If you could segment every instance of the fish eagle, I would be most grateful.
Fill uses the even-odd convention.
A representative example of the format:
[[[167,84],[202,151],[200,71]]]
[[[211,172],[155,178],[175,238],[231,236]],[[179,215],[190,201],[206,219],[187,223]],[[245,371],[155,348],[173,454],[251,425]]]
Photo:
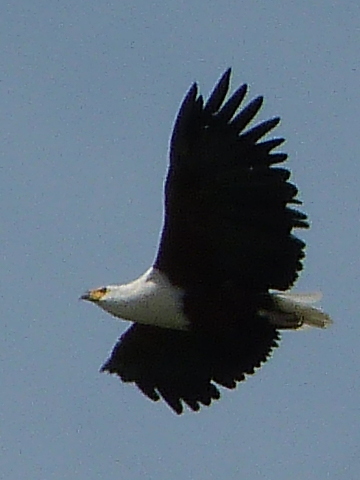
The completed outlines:
[[[294,284],[302,267],[305,243],[293,234],[294,229],[308,228],[307,216],[298,210],[297,187],[289,181],[290,171],[280,166],[287,158],[286,154],[273,151],[284,142],[283,138],[262,139],[279,124],[280,118],[273,118],[250,128],[250,124],[261,108],[264,99],[259,96],[239,110],[247,91],[247,85],[242,85],[226,100],[231,72],[228,68],[205,103],[198,91],[197,83],[193,84],[184,98],[175,122],[170,144],[170,164],[165,185],[165,204],[164,223],[159,246],[154,263],[142,276],[128,284],[107,286],[87,291],[81,298],[93,303],[115,316],[133,323],[121,337],[101,370],[118,375],[122,381],[135,383],[142,393],[156,402],[161,396],[178,415],[182,413],[184,404],[194,411],[220,397],[219,386],[232,389],[265,362],[278,344],[281,330],[297,330],[305,326],[324,328],[331,323],[330,317],[310,304],[319,299],[311,295],[303,296],[285,292]]]

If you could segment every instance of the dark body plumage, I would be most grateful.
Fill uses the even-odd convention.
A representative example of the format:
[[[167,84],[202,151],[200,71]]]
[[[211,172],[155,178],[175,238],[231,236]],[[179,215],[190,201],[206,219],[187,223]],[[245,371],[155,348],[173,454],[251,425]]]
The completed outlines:
[[[184,312],[191,323],[188,332],[135,323],[122,336],[102,370],[117,374],[124,382],[134,382],[151,400],[158,400],[160,395],[177,413],[182,413],[184,401],[192,410],[198,410],[201,404],[208,405],[220,396],[217,384],[231,389],[266,360],[279,339],[278,331],[259,310],[272,310],[272,299],[268,289],[287,290],[292,286],[302,268],[301,261],[304,256],[304,243],[291,233],[294,227],[307,228],[306,216],[290,206],[301,203],[296,199],[297,189],[289,180],[289,171],[276,165],[286,161],[286,154],[271,152],[282,143],[282,138],[259,141],[280,122],[276,117],[247,130],[249,124],[262,106],[262,97],[258,97],[238,113],[238,109],[248,89],[243,85],[224,103],[229,87],[230,69],[222,76],[206,104],[198,94],[196,83],[191,87],[182,104],[175,125],[170,146],[170,165],[165,188],[165,220],[159,248],[154,267],[165,274],[172,284],[183,289]]]

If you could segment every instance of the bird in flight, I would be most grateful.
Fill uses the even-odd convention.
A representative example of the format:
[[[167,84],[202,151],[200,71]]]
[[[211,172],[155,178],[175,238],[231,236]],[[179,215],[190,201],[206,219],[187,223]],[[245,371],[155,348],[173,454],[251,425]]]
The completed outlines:
[[[308,228],[307,216],[296,208],[302,203],[297,199],[298,189],[289,180],[290,172],[282,166],[288,155],[273,151],[283,143],[283,138],[262,139],[279,124],[279,118],[273,118],[252,127],[248,127],[260,109],[264,98],[258,97],[240,109],[247,91],[247,85],[240,86],[227,100],[231,71],[227,69],[205,103],[196,83],[191,86],[182,103],[174,127],[170,144],[170,163],[165,186],[165,213],[159,248],[153,265],[135,281],[122,285],[111,285],[87,291],[81,298],[95,304],[116,317],[133,322],[120,338],[101,370],[118,375],[122,381],[135,383],[146,396],[155,401],[161,398],[179,415],[186,404],[194,412],[220,398],[219,386],[233,389],[267,360],[278,343],[281,330],[298,330],[305,326],[324,328],[331,323],[329,316],[312,305],[318,299],[316,295],[300,295],[286,292],[293,286],[301,270],[305,243],[293,234],[294,230]]]

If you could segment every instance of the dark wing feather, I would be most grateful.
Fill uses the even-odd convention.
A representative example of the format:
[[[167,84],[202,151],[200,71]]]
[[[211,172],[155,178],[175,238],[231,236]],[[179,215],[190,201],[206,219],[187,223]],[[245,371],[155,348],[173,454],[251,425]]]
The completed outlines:
[[[248,331],[245,336],[228,331],[215,335],[208,331],[195,331],[191,332],[179,331],[138,324],[132,325],[124,334],[114,348],[110,357],[101,370],[116,374],[125,382],[134,382],[145,395],[155,401],[162,397],[177,414],[183,413],[183,402],[194,411],[200,410],[201,405],[210,405],[212,401],[220,397],[220,393],[214,382],[228,388],[235,388],[236,382],[244,380],[246,374],[250,374],[266,360],[272,349],[277,345],[278,333],[264,321],[264,324]]]
[[[269,289],[286,290],[292,285],[302,267],[304,243],[292,234],[293,227],[307,228],[306,216],[288,205],[301,203],[296,199],[297,189],[289,180],[289,171],[275,165],[286,161],[286,154],[271,152],[282,143],[282,138],[259,141],[279,123],[279,118],[270,119],[244,132],[261,107],[263,97],[258,97],[237,113],[246,93],[246,85],[241,86],[223,105],[229,87],[230,69],[222,77],[205,105],[194,84],[185,97],[176,120],[171,141],[170,164],[165,190],[165,221],[158,254],[154,266],[166,274],[170,281],[184,289],[184,312],[190,322],[190,331],[179,331],[135,324],[122,336],[102,370],[117,374],[124,382],[133,382],[153,401],[162,397],[177,414],[182,412],[184,402],[194,411],[220,397],[216,384],[232,389],[267,359],[279,338],[278,332],[258,311],[268,309],[271,298],[268,294]]]
[[[304,256],[304,243],[291,233],[294,227],[307,228],[306,216],[289,207],[290,204],[299,204],[296,187],[288,181],[290,174],[286,169],[273,166],[286,160],[286,154],[271,152],[284,141],[278,138],[260,142],[261,138],[273,129],[280,121],[276,118],[266,121],[244,132],[246,128],[260,110],[263,99],[258,97],[237,113],[246,92],[246,86],[241,86],[223,106],[229,86],[230,69],[222,77],[205,105],[194,84],[183,101],[175,124],[171,142],[170,165],[165,190],[165,221],[155,267],[164,272],[174,284],[185,287],[208,284],[213,282],[234,284],[240,288],[263,293],[271,289],[286,290],[294,283],[302,267],[301,261]]]

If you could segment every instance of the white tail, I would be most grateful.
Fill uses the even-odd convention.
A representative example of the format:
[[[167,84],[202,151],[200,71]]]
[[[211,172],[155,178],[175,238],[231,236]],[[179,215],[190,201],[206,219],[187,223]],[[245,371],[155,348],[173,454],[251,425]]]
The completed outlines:
[[[319,309],[311,306],[321,299],[321,293],[300,294],[294,293],[287,293],[277,292],[271,294],[275,303],[275,309],[271,311],[261,311],[260,313],[268,318],[270,322],[279,328],[286,329],[298,329],[308,327],[327,328],[333,323],[330,317]]]

